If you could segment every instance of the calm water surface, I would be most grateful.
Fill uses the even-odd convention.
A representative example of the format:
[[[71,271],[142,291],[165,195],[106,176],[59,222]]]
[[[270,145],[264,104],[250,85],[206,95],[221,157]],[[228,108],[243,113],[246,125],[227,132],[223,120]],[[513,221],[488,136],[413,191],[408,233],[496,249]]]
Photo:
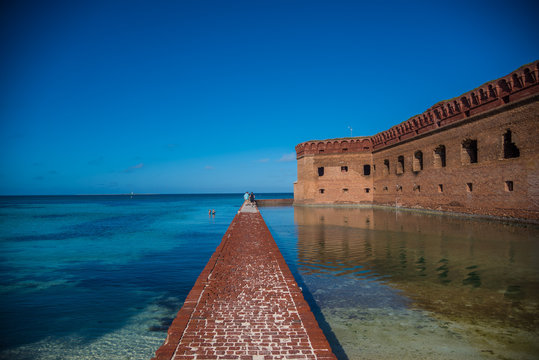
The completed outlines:
[[[0,197],[0,359],[149,359],[166,337],[166,330],[198,276],[218,244],[243,201],[242,194],[232,195],[111,196],[37,197]],[[216,217],[208,217],[208,209],[216,209]]]
[[[297,208],[262,209],[263,215],[286,259],[317,313],[318,318],[340,358],[359,359],[533,359],[539,358],[539,242],[539,227],[406,211],[366,208],[295,207]]]
[[[537,359],[539,280],[539,227],[379,209],[282,207],[260,209],[281,250],[336,351],[341,359],[469,359]],[[149,359],[164,340],[168,326],[232,220],[242,202],[242,195],[41,197],[0,197],[0,359]],[[216,217],[207,216],[210,208],[216,209]],[[291,196],[287,195],[265,195],[270,198]]]

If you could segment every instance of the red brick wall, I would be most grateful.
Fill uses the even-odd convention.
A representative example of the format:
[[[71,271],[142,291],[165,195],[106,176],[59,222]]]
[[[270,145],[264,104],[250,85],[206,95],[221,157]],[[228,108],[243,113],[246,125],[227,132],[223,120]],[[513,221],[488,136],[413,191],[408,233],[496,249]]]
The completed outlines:
[[[294,190],[294,200],[296,204],[307,203],[371,203],[373,200],[373,178],[372,153],[357,153],[355,154],[333,154],[307,155],[298,160],[298,181],[295,185]],[[370,174],[365,176],[365,165],[370,166]],[[318,169],[323,168],[323,175],[319,176]]]
[[[375,166],[381,170],[385,159],[389,160],[391,170],[387,175],[380,171],[375,173],[375,184],[374,203],[415,207],[462,212],[539,219],[539,135],[538,126],[539,103],[535,101],[507,109],[463,125],[384,149],[373,154]],[[520,157],[504,159],[503,151],[503,135],[508,128],[512,133],[512,139],[520,153]],[[462,142],[466,139],[477,140],[477,163],[468,163],[462,153]],[[444,145],[446,150],[446,167],[434,167],[434,149],[440,145]],[[413,157],[418,150],[423,153],[423,170],[414,172],[412,168]],[[397,156],[404,156],[404,173],[396,174]],[[513,181],[513,191],[508,191],[506,181]],[[468,183],[472,184],[472,191],[468,191]],[[441,184],[443,191],[438,188]]]
[[[458,98],[437,104],[422,114],[370,138],[355,138],[312,141],[300,144],[296,148],[298,163],[298,180],[294,185],[295,204],[371,203],[520,218],[539,219],[539,86],[539,63],[533,63],[522,67],[506,77],[486,84]],[[519,157],[504,158],[504,136],[508,129],[511,133],[511,141],[518,149]],[[469,163],[467,154],[462,145],[467,140],[475,141],[477,148],[477,163]],[[441,145],[445,146],[445,166],[441,168],[439,158],[435,160],[435,150]],[[371,175],[363,175],[363,165],[371,165]],[[403,173],[398,168],[401,155],[404,161]],[[318,176],[318,167],[324,167],[324,176]],[[348,166],[348,172],[341,171],[342,166]],[[423,163],[415,156],[419,151]]]

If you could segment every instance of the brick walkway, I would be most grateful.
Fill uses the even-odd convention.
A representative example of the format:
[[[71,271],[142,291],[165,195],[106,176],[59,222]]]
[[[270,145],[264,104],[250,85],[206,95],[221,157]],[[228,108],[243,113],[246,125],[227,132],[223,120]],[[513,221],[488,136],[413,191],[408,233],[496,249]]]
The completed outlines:
[[[166,341],[156,353],[155,360],[186,359],[336,359],[329,346],[312,313],[261,216],[256,207],[244,205],[232,222],[221,243],[202,272],[169,330]]]

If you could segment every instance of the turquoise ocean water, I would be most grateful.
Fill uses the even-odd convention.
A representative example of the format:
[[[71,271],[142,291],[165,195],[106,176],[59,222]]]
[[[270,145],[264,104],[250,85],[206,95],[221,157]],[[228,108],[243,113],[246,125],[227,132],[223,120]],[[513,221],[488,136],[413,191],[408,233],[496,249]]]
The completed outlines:
[[[168,326],[191,287],[213,252],[243,201],[242,195],[90,196],[0,197],[0,359],[142,359],[151,357],[156,349],[164,340]],[[270,197],[290,197],[291,194],[266,194]],[[216,209],[216,216],[208,216],[208,209]]]
[[[261,209],[261,213],[339,359],[538,359],[539,351],[536,340],[539,336],[539,226],[375,208],[274,207]],[[232,195],[75,196],[41,197],[0,197],[0,359],[149,359],[165,339],[167,328],[243,202],[242,194]],[[260,194],[257,198],[285,198],[293,194]],[[208,216],[208,209],[216,209],[216,216]]]

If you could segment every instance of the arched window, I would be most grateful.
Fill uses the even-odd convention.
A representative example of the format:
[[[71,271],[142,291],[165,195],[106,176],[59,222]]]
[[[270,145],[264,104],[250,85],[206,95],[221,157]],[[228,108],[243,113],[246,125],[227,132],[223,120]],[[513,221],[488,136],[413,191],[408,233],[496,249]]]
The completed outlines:
[[[397,163],[396,174],[403,174],[404,172],[404,156],[399,156],[397,160]]]
[[[418,172],[422,170],[423,170],[423,155],[421,151],[416,151],[414,154],[413,160],[413,164],[412,169],[414,172]]]
[[[446,165],[446,149],[444,145],[439,145],[439,146],[435,148],[433,154],[434,162],[433,164],[435,168],[439,168],[447,166]]]

